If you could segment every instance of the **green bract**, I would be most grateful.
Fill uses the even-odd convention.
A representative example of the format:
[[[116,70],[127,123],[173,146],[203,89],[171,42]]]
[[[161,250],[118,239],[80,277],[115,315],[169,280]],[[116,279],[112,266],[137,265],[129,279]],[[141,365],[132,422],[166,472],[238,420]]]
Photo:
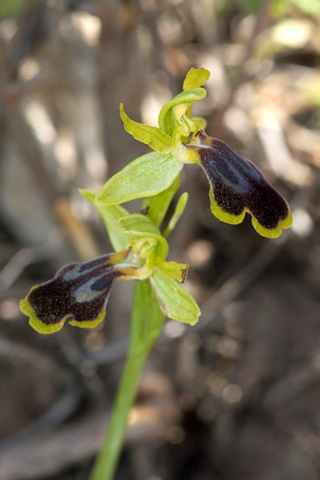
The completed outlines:
[[[136,159],[109,180],[99,192],[95,199],[95,203],[99,206],[108,206],[123,203],[138,198],[153,196],[169,188],[182,169],[183,165],[175,160],[171,154],[164,154],[157,152],[152,152]]]

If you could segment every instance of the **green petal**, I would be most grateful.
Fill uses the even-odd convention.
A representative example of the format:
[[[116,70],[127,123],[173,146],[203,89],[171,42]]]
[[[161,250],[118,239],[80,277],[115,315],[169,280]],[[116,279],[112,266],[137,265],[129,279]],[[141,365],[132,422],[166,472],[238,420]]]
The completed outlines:
[[[95,201],[96,205],[101,206],[107,206],[120,204],[135,199],[155,195],[163,191],[169,187],[182,169],[183,164],[174,159],[170,154],[165,155],[157,152],[152,152],[136,159],[119,172],[109,179],[96,196]]]
[[[189,266],[188,264],[180,264],[172,261],[170,262],[166,262],[161,258],[157,258],[156,263],[156,267],[160,270],[162,274],[168,278],[175,280],[176,280],[181,283],[185,283],[186,279],[187,279]]]
[[[129,118],[125,113],[123,109],[123,103],[120,106],[120,115],[123,122],[125,130],[133,136],[137,140],[148,145],[153,149],[161,153],[166,154],[170,152],[171,140],[170,136],[163,131],[156,127],[151,126],[142,124],[134,121]]]
[[[176,106],[181,104],[185,104],[186,111],[190,107],[191,107],[193,102],[199,100],[203,99],[206,95],[206,91],[202,88],[198,88],[186,91],[181,93],[176,96],[170,101],[163,106],[160,112],[159,117],[159,125],[162,130],[169,135],[172,135],[174,128],[178,123],[173,111],[171,110]]]
[[[196,323],[201,312],[197,304],[190,294],[185,290],[175,281],[164,276],[160,271],[157,271],[149,278],[162,311],[166,316],[172,319],[193,325]]]
[[[126,233],[126,235],[134,236],[142,238],[145,237],[153,238],[158,242],[159,246],[157,253],[161,258],[165,258],[168,252],[168,245],[166,241],[161,234],[157,226],[147,217],[143,215],[139,214],[132,214],[125,217],[120,220],[118,226],[119,230]]]
[[[185,91],[197,88],[202,86],[210,77],[210,72],[204,68],[198,69],[191,68],[186,77],[183,84],[183,90]]]
[[[128,242],[128,236],[121,232],[118,228],[118,223],[121,218],[130,214],[126,209],[119,205],[116,205],[108,207],[100,207],[95,204],[96,193],[89,190],[79,189],[80,194],[90,201],[95,207],[98,211],[102,217],[109,235],[110,241],[115,251],[119,251],[125,248]]]

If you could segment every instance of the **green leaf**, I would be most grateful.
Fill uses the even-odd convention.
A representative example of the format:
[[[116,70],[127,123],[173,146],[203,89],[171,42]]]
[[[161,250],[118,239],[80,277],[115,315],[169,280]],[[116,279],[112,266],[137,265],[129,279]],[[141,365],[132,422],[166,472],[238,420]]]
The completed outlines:
[[[136,159],[119,172],[109,179],[96,196],[95,201],[96,205],[101,206],[107,206],[119,204],[138,198],[146,197],[155,195],[167,189],[173,182],[183,167],[183,164],[174,159],[170,154],[165,155],[157,152],[152,152]]]
[[[167,278],[159,271],[155,271],[150,280],[161,309],[166,316],[172,319],[193,325],[196,323],[201,312],[197,304],[190,294],[185,290],[174,280]]]
[[[182,92],[176,96],[170,101],[163,106],[160,112],[159,117],[159,125],[161,129],[168,134],[172,135],[174,128],[178,123],[176,118],[172,110],[176,105],[185,104],[186,110],[191,106],[193,102],[205,98],[206,94],[205,89],[201,88],[198,88]]]
[[[150,197],[144,199],[142,205],[142,209],[147,209],[146,215],[155,225],[160,226],[165,216],[173,198],[179,186],[180,175],[178,175],[171,185],[165,190],[157,195]]]
[[[122,206],[118,205],[107,207],[100,207],[96,205],[94,200],[96,196],[95,192],[89,190],[79,189],[80,194],[91,202],[98,211],[102,217],[109,235],[110,241],[115,251],[119,251],[124,249],[128,242],[128,236],[121,232],[118,228],[118,223],[121,218],[128,216],[129,212],[124,208]]]
[[[118,226],[119,230],[123,232],[127,235],[134,236],[142,238],[147,237],[155,239],[159,245],[157,255],[163,258],[165,258],[168,252],[168,245],[166,241],[162,236],[157,226],[147,217],[143,215],[139,214],[131,214],[126,217],[122,218],[119,222]]]
[[[185,91],[201,87],[210,77],[210,72],[204,68],[198,69],[191,68],[187,74],[183,84],[183,90]]]
[[[137,140],[148,145],[155,150],[161,153],[166,154],[170,152],[171,142],[171,137],[161,130],[159,128],[139,123],[132,120],[126,115],[123,108],[123,103],[120,106],[120,115],[123,122],[125,130],[133,136]]]

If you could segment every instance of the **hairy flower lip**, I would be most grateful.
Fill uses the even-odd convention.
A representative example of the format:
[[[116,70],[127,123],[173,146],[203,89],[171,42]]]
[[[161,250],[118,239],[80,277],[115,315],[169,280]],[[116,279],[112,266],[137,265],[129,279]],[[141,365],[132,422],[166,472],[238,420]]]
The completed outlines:
[[[40,333],[54,333],[62,328],[66,320],[72,325],[80,327],[91,328],[96,327],[105,317],[107,303],[114,280],[144,280],[154,275],[163,276],[163,281],[178,300],[182,298],[182,305],[189,305],[193,323],[195,321],[193,309],[197,310],[194,302],[175,282],[184,282],[187,276],[188,265],[165,261],[163,257],[155,255],[157,242],[153,237],[150,250],[143,244],[147,243],[142,238],[134,245],[130,245],[122,251],[101,256],[88,262],[68,264],[60,269],[52,279],[40,285],[33,287],[28,294],[20,303],[21,311],[30,317],[30,325]],[[181,319],[176,309],[171,307],[176,301],[166,297],[165,303],[170,306],[168,310],[180,320]],[[141,251],[135,251],[135,247],[142,242]],[[163,302],[159,306],[167,311]],[[155,291],[158,287],[153,283]]]
[[[59,330],[67,319],[71,319],[70,323],[77,326],[94,327],[103,320],[107,303],[112,285],[116,279],[127,278],[138,278],[139,266],[124,262],[129,256],[130,248],[117,253],[107,254],[85,263],[75,263],[64,266],[57,272],[53,279],[32,288],[26,298],[21,301],[21,310],[30,317],[30,324],[38,331],[42,333],[51,333]]]
[[[238,154],[223,141],[209,136],[202,129],[191,136],[188,143],[184,144],[188,150],[198,154],[198,163],[204,171],[209,182],[211,206],[212,212],[218,219],[227,223],[236,224],[241,223],[246,212],[250,213],[253,217],[252,222],[258,233],[264,236],[274,238],[281,234],[281,229],[290,227],[292,223],[292,216],[287,202],[268,181],[256,165],[248,159]]]

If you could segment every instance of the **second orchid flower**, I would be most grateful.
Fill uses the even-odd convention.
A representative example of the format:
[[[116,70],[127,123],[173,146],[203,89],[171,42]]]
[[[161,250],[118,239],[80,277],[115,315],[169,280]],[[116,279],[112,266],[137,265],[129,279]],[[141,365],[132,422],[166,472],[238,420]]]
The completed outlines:
[[[238,224],[242,222],[247,211],[252,217],[252,223],[257,232],[264,237],[275,238],[279,236],[282,230],[290,227],[292,223],[292,214],[286,201],[272,186],[257,167],[249,160],[233,151],[228,145],[220,140],[210,137],[204,132],[205,120],[199,117],[191,117],[193,102],[202,99],[206,96],[206,91],[201,87],[208,79],[210,75],[206,69],[191,69],[186,78],[183,87],[184,91],[165,104],[159,115],[159,128],[138,123],[129,119],[121,106],[121,115],[125,129],[137,139],[147,144],[156,151],[138,158],[110,179],[102,188],[95,199],[95,203],[100,206],[116,205],[133,199],[156,195],[168,188],[179,175],[184,164],[196,163],[203,169],[209,182],[209,194],[212,213],[221,221],[232,224]]]

